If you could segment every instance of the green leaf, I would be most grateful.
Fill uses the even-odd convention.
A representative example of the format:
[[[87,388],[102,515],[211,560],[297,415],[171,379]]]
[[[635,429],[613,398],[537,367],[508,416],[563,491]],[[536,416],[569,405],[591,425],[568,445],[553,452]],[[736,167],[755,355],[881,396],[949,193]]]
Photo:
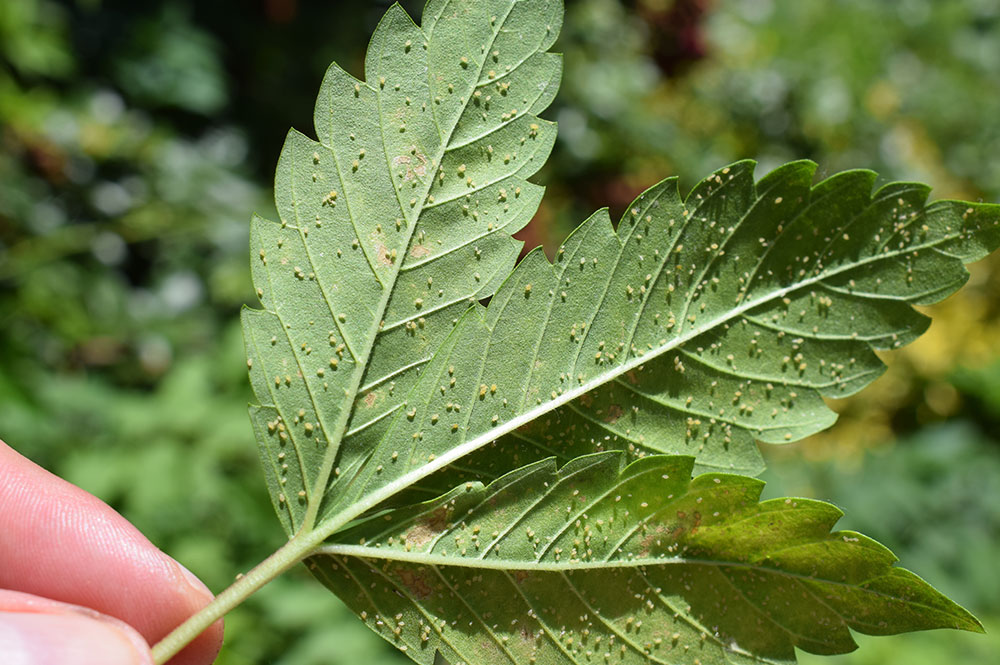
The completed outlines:
[[[532,115],[551,102],[561,76],[561,58],[545,52],[555,39],[563,15],[559,1],[537,0],[525,2],[430,2],[421,29],[395,4],[380,21],[367,53],[364,83],[334,65],[327,72],[317,101],[315,121],[319,142],[290,131],[276,171],[275,196],[280,223],[254,218],[251,238],[254,281],[264,309],[243,311],[251,380],[260,406],[251,409],[273,501],[288,534],[316,523],[335,462],[343,472],[355,473],[402,405],[420,370],[469,305],[492,294],[511,270],[521,245],[509,236],[527,223],[540,202],[542,189],[523,180],[539,169],[553,146],[555,126]]]
[[[472,306],[423,370],[403,412],[394,418],[359,472],[332,485],[341,510],[360,503],[372,507],[418,482],[421,489],[438,495],[464,480],[491,480],[516,467],[553,455],[565,460],[594,451],[620,448],[637,457],[652,453],[694,454],[697,471],[721,470],[752,474],[762,469],[755,441],[790,442],[829,426],[836,418],[822,398],[849,396],[872,381],[885,369],[873,350],[897,348],[923,333],[929,321],[910,305],[936,302],[960,287],[969,276],[962,263],[977,260],[1000,244],[1000,206],[952,201],[927,202],[927,186],[893,182],[871,193],[874,172],[847,171],[811,186],[815,165],[807,161],[787,164],[754,183],[752,161],[723,167],[682,199],[672,178],[640,194],[614,230],[605,210],[594,215],[572,234],[551,265],[539,250],[522,260],[486,307]],[[442,475],[426,477],[458,461]]]
[[[574,459],[557,472],[552,459],[514,471],[486,487],[472,482],[436,500],[376,517],[341,534],[308,562],[311,570],[376,631],[419,663],[432,663],[437,649],[452,663],[746,663],[795,661],[794,646],[818,654],[844,653],[857,648],[848,629],[879,635],[942,627],[981,631],[979,622],[909,571],[891,566],[897,559],[883,546],[853,531],[829,532],[842,513],[832,505],[805,499],[778,499],[757,503],[763,483],[740,475],[708,474],[691,480],[692,457],[651,455],[622,468],[623,454],[611,452]]]
[[[633,661],[672,651],[666,662],[785,662],[797,647],[828,654],[853,648],[848,628],[877,633],[936,627],[979,629],[974,618],[894,563],[891,553],[861,535],[829,532],[840,512],[814,501],[757,502],[762,464],[756,441],[790,442],[833,424],[823,398],[847,396],[864,387],[884,370],[874,350],[896,348],[922,333],[929,320],[912,308],[945,298],[967,279],[965,264],[1000,246],[1000,205],[928,200],[927,186],[895,182],[872,192],[875,173],[851,170],[814,184],[815,164],[792,162],[755,181],[753,161],[740,162],[715,172],[682,198],[672,178],[642,193],[614,228],[605,209],[584,222],[549,261],[539,249],[513,267],[521,244],[510,238],[535,212],[543,190],[525,180],[539,169],[553,146],[555,126],[534,116],[551,102],[560,77],[560,58],[547,52],[558,32],[563,11],[558,0],[429,0],[421,28],[394,5],[374,32],[361,81],[332,65],[322,85],[315,114],[318,142],[291,131],[278,165],[275,188],[279,222],[254,218],[251,235],[253,276],[263,310],[245,310],[243,320],[255,404],[251,413],[274,507],[291,541],[224,601],[311,554],[314,571],[366,618],[423,663],[438,649],[454,659],[523,662],[538,648],[546,662],[587,662],[587,650]]]

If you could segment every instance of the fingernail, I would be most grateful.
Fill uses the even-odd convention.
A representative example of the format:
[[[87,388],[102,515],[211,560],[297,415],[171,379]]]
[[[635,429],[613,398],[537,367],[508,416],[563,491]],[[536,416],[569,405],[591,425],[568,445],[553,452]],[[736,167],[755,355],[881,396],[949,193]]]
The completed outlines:
[[[48,665],[56,662],[62,665],[152,665],[152,659],[147,646],[135,632],[115,622],[98,619],[75,613],[59,614],[0,612],[0,660],[6,665]]]

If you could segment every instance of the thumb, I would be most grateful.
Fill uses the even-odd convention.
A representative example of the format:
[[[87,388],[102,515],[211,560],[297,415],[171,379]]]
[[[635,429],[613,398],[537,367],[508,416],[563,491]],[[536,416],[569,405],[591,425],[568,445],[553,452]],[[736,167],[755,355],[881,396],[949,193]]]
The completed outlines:
[[[152,659],[147,644],[135,630],[123,622],[88,609],[18,592],[0,590],[0,662],[10,665],[45,665],[56,663],[63,665],[152,665]]]

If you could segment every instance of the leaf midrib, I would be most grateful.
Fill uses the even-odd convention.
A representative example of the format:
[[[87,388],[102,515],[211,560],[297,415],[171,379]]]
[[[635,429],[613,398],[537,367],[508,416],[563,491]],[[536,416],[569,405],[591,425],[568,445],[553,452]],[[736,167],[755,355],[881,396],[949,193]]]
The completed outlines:
[[[635,357],[579,386],[533,408],[438,456],[433,460],[413,470],[369,494],[345,511],[347,519],[337,519],[345,523],[371,509],[417,482],[492,441],[529,423],[542,415],[562,406],[624,374],[740,316],[746,312],[801,289],[834,277],[839,274],[858,269],[868,264],[927,249],[933,249],[960,236],[960,232],[954,232],[936,238],[931,242],[873,255],[812,276],[753,300],[746,301],[727,313],[677,336],[670,342]],[[467,311],[466,316],[475,316],[479,313],[474,308]]]
[[[374,559],[408,564],[482,570],[515,571],[556,573],[599,570],[639,569],[667,565],[693,565],[741,569],[773,574],[798,580],[832,585],[847,588],[860,588],[885,575],[881,575],[855,583],[851,583],[803,574],[743,561],[693,559],[681,557],[672,557],[660,559],[622,559],[586,561],[577,559],[555,562],[542,562],[533,560],[485,559],[400,550],[362,545],[334,544],[319,546],[311,556],[323,555],[358,558],[368,560]],[[894,596],[869,589],[862,589],[867,592],[890,598]],[[887,566],[887,571],[895,570],[896,566]]]
[[[384,282],[378,279],[383,288],[383,294],[365,338],[367,343],[353,370],[350,387],[346,390],[344,400],[349,406],[341,410],[334,427],[335,438],[327,435],[328,446],[309,496],[309,503],[300,528],[300,533],[314,530],[318,513],[325,497],[327,485],[350,419],[355,401],[371,355],[383,324],[383,318],[404,262],[400,260],[393,268]],[[463,111],[456,114],[454,122],[442,139],[435,157],[431,162],[432,172],[426,181],[419,199],[419,205],[412,208],[412,215],[403,244],[408,250],[420,218],[427,204],[427,198],[434,181],[433,170],[439,165],[462,118],[464,110],[472,102],[471,90],[463,104]],[[497,21],[489,45],[484,54],[489,52],[516,3],[512,2],[502,20]],[[392,169],[388,150],[385,145],[385,129],[380,121],[379,129],[384,155],[391,175]],[[472,90],[479,84],[487,59],[484,55],[472,84]],[[375,94],[380,115],[382,111],[382,94],[365,80],[364,84]],[[328,524],[335,525],[344,523],[337,515],[326,519]],[[396,196],[402,212],[406,215],[405,206],[396,191]],[[356,471],[361,474],[366,462]],[[373,270],[373,274],[378,278],[378,272]],[[435,125],[440,128],[435,116]],[[332,151],[332,146],[323,146]]]

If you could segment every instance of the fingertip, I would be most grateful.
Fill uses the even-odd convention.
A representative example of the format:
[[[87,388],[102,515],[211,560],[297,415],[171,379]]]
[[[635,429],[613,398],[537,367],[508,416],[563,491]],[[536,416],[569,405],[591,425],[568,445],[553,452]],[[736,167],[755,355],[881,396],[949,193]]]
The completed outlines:
[[[0,586],[92,609],[127,622],[152,645],[214,599],[210,590],[190,572],[151,543],[137,529],[99,499],[42,469],[0,441],[0,463],[6,475],[0,486],[0,570]],[[221,619],[172,660],[170,665],[202,665],[213,662],[222,644],[222,624]],[[109,570],[114,572],[116,584],[106,583]]]
[[[196,595],[202,597],[206,603],[211,601],[214,597],[211,591],[204,582],[182,564],[176,560],[171,558],[170,560],[177,569],[184,583],[186,583]]]
[[[224,629],[223,619],[219,619],[169,661],[169,665],[203,665],[213,663],[222,646]],[[184,602],[188,605],[187,616],[193,615],[210,603],[215,598],[208,587],[196,576],[176,560],[170,559],[177,572],[178,582],[177,589],[183,588]]]
[[[54,663],[65,665],[154,665],[147,644],[136,631],[123,622],[107,617],[94,617],[82,613],[70,612],[58,614],[10,612],[0,612],[0,662],[21,665],[48,665]]]

